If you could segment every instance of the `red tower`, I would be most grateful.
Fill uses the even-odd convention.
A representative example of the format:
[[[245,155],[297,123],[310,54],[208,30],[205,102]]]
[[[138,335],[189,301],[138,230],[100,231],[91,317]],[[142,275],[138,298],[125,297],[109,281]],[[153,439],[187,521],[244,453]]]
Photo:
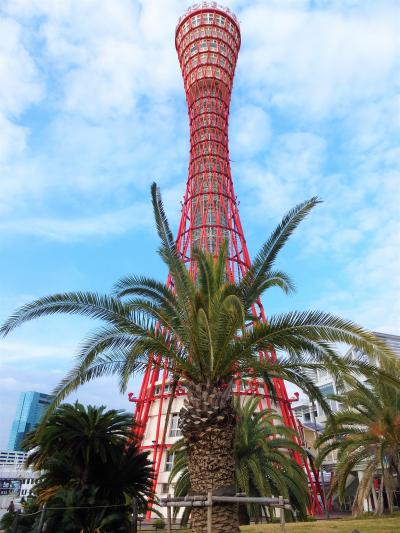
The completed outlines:
[[[176,30],[175,43],[184,82],[190,125],[190,154],[188,178],[176,244],[189,269],[193,270],[191,259],[192,250],[199,247],[215,253],[226,238],[229,244],[228,274],[233,279],[239,279],[251,264],[240,220],[231,174],[228,141],[228,122],[230,102],[234,73],[241,42],[239,24],[234,14],[227,9],[219,7],[215,2],[204,2],[189,9],[179,20]],[[148,365],[136,403],[135,417],[141,428],[142,447],[152,450],[155,476],[154,491],[162,494],[166,478],[160,483],[163,470],[168,471],[170,461],[167,450],[179,432],[173,415],[170,431],[165,425],[166,405],[170,397],[168,372],[160,370],[160,359],[155,356]],[[292,409],[283,380],[274,380],[278,401],[273,407],[267,387],[256,380],[242,382],[238,380],[236,387],[236,394],[261,396],[260,407],[274,408],[280,411],[286,425],[298,430]],[[321,511],[318,495],[320,491],[318,477],[310,464],[303,463],[309,477],[312,500],[310,513]],[[253,310],[254,314],[265,318],[262,306],[260,302]],[[184,388],[178,388],[175,401],[179,404],[179,397],[185,394]],[[273,352],[259,355],[273,360],[277,355]],[[179,405],[171,411],[179,411]]]

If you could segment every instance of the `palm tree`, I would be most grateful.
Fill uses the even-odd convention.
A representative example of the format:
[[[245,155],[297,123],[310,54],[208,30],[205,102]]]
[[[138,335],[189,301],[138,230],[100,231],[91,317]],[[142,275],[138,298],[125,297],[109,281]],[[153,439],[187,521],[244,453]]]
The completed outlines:
[[[98,408],[77,403],[62,405],[50,415],[44,425],[37,430],[29,434],[24,443],[24,448],[32,453],[28,455],[27,464],[43,471],[35,488],[38,503],[47,502],[49,509],[61,506],[63,501],[68,503],[67,507],[88,506],[89,509],[70,509],[68,516],[58,511],[50,511],[49,517],[54,531],[69,531],[65,524],[70,523],[71,531],[77,530],[71,526],[75,522],[81,524],[78,528],[86,532],[94,531],[101,525],[113,523],[112,531],[118,531],[116,524],[119,520],[121,528],[129,522],[129,503],[134,497],[144,506],[151,487],[151,464],[148,458],[148,453],[141,453],[135,443],[130,443],[132,424],[131,414],[111,409],[106,411],[104,406]]]
[[[219,488],[234,486],[234,449],[235,414],[232,402],[232,384],[237,375],[257,377],[265,380],[273,394],[273,378],[278,377],[293,382],[319,401],[328,410],[326,402],[307,374],[307,370],[324,367],[336,376],[341,371],[359,371],[371,366],[341,358],[331,343],[340,342],[355,346],[371,357],[392,356],[391,352],[381,340],[350,321],[319,311],[293,312],[270,317],[266,324],[254,319],[251,310],[265,290],[276,285],[289,292],[293,286],[287,276],[274,268],[277,255],[299,223],[319,201],[315,197],[289,211],[263,246],[243,279],[236,282],[228,281],[226,271],[227,245],[223,246],[216,259],[200,250],[191,251],[197,272],[196,279],[192,278],[178,252],[166,216],[159,191],[153,183],[152,198],[157,229],[161,242],[159,252],[173,279],[173,286],[167,286],[156,280],[141,276],[129,276],[118,282],[112,296],[86,292],[65,293],[41,298],[20,308],[5,323],[0,330],[5,335],[23,323],[37,317],[59,313],[80,314],[105,321],[106,326],[90,335],[80,351],[78,364],[56,388],[54,406],[82,384],[104,375],[118,374],[123,392],[133,373],[143,371],[153,353],[168,361],[173,385],[183,378],[187,388],[187,396],[180,418],[181,429],[186,442],[192,489],[199,493]],[[239,531],[236,507],[229,505],[215,505],[213,512],[213,527],[216,532]],[[206,509],[199,508],[193,511],[193,532],[203,531],[206,521]],[[275,349],[280,356],[279,362],[260,360],[259,353]]]
[[[353,470],[361,468],[364,474],[358,486],[353,505],[353,514],[357,516],[363,513],[363,503],[372,491],[375,501],[375,512],[380,515],[383,511],[383,492],[385,491],[390,512],[393,512],[393,498],[396,482],[400,477],[400,387],[388,382],[378,375],[370,377],[366,383],[348,379],[352,389],[331,397],[341,403],[342,409],[329,420],[322,435],[316,442],[320,452],[316,461],[320,464],[329,453],[337,452],[337,462],[334,472],[334,481],[331,488],[331,493],[337,490],[340,501],[344,500],[347,478]],[[373,480],[376,475],[380,478],[379,498],[376,502]],[[386,371],[399,376],[399,366],[386,364]]]
[[[275,496],[280,495],[290,500],[293,509],[297,510],[302,517],[306,517],[306,510],[308,502],[307,477],[302,469],[288,451],[295,452],[303,456],[304,451],[294,440],[295,432],[280,423],[282,419],[277,413],[269,410],[259,410],[260,399],[256,397],[241,402],[239,398],[235,398],[234,405],[237,416],[237,423],[234,442],[236,490],[250,496]],[[169,451],[175,454],[175,461],[169,477],[170,484],[178,475],[174,491],[176,496],[185,496],[191,492],[190,478],[184,440],[180,439]],[[239,506],[240,524],[250,523],[250,518],[258,521],[261,517],[260,507],[255,505]],[[182,518],[183,523],[187,522],[191,509],[186,509]]]
[[[282,419],[273,412],[259,409],[259,400],[255,398],[242,403],[236,399],[235,408],[238,415],[238,423],[235,436],[234,446],[236,462],[236,470],[235,475],[238,488],[248,496],[275,496],[280,495],[290,500],[293,509],[296,509],[304,519],[308,502],[308,481],[303,469],[298,464],[291,454],[295,452],[300,455],[304,455],[303,449],[294,441],[295,431],[281,424]],[[260,517],[258,505],[249,509],[252,517],[257,521]]]
[[[122,443],[126,443],[131,436],[132,428],[132,419],[130,414],[123,411],[114,409],[106,410],[106,407],[85,406],[77,402],[73,404],[62,404],[56,411],[51,413],[50,419],[41,427],[40,431],[34,431],[28,434],[24,441],[23,446],[26,450],[32,450],[27,459],[27,465],[41,470],[44,461],[58,452],[72,454],[75,462],[84,471],[90,469],[91,461],[101,456],[105,462],[110,459],[109,455],[115,453],[115,448]],[[83,478],[87,477],[86,471]]]

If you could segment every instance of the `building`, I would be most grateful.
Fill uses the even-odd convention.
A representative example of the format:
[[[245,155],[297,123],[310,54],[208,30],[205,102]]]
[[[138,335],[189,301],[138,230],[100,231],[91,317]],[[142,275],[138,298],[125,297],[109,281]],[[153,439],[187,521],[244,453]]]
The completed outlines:
[[[27,457],[27,453],[22,451],[0,451],[0,466],[12,466],[23,465]]]
[[[314,445],[316,437],[323,431],[326,420],[325,414],[319,405],[307,399],[292,409],[299,423],[300,432],[304,447],[315,456],[316,452]],[[356,489],[363,476],[363,466],[358,466],[355,470],[350,473],[347,480],[345,498],[344,509],[350,510]],[[334,379],[326,370],[321,369],[317,371],[315,377],[316,383],[323,395],[327,397],[338,393],[338,389]],[[382,340],[400,357],[400,336],[378,332],[374,334]],[[332,452],[325,458],[323,466],[325,479],[328,473],[334,470],[337,459],[336,452]],[[358,358],[363,354],[357,349],[351,347],[344,356]],[[340,410],[341,404],[335,400],[327,399],[333,412]],[[365,500],[364,505],[364,510],[367,511],[371,510],[369,500]]]
[[[21,450],[22,441],[25,435],[35,427],[37,426],[51,402],[54,396],[38,392],[30,391],[19,394],[20,396],[17,406],[16,413],[11,430],[8,447],[9,451],[16,451]]]
[[[32,490],[36,481],[40,474],[25,466],[25,461],[27,457],[27,453],[18,451],[2,451],[0,453],[0,509],[6,509],[11,500],[18,501],[19,498],[28,496]]]
[[[2,450],[0,453],[0,508],[7,508],[11,500],[15,501],[19,498],[28,496],[30,493],[39,475],[38,473],[29,468],[25,468],[25,462],[28,455],[26,452],[18,451],[12,451]]]
[[[314,411],[315,421],[320,424],[324,425],[326,418],[324,413],[320,406],[316,403],[313,405],[308,399],[292,409],[298,419],[302,423],[313,422],[313,407]],[[316,384],[324,396],[327,397],[338,392],[337,386],[333,378],[326,370],[321,369],[316,372]],[[375,332],[375,335],[382,340],[400,357],[400,336],[396,335],[383,333],[379,332]],[[358,358],[362,355],[358,349],[350,348],[345,355],[347,357]],[[328,402],[333,412],[335,412],[340,409],[340,404],[334,400],[328,399]]]

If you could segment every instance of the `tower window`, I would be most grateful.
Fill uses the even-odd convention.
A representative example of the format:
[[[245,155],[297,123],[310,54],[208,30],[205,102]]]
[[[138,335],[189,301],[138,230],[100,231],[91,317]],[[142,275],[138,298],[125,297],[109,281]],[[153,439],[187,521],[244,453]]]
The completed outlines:
[[[176,413],[172,415],[171,420],[169,436],[172,437],[179,437],[182,435],[181,431],[179,427],[179,415],[180,414]]]
[[[195,27],[199,25],[201,21],[201,16],[199,15],[192,17],[191,21],[192,23],[192,27]]]
[[[173,453],[167,452],[165,464],[165,471],[169,472],[172,470],[175,458],[175,453]]]

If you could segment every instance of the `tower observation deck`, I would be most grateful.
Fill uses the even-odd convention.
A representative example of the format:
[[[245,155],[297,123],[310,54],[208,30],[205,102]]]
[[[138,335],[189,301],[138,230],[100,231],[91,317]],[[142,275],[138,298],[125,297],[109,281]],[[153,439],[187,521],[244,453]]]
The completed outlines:
[[[244,238],[239,218],[236,199],[234,192],[230,167],[228,137],[228,121],[233,79],[241,41],[239,24],[234,14],[212,2],[194,6],[186,12],[177,25],[175,43],[184,82],[190,125],[190,154],[188,179],[177,243],[182,255],[190,263],[191,249],[202,248],[215,253],[226,238],[229,242],[230,276],[239,276],[245,271],[248,260],[245,256]]]
[[[182,213],[176,240],[176,245],[189,269],[195,274],[191,257],[194,249],[201,248],[217,254],[222,243],[227,239],[229,253],[227,268],[229,279],[240,279],[250,266],[250,260],[241,224],[231,175],[228,139],[228,119],[234,74],[241,42],[239,23],[233,13],[213,2],[203,2],[188,9],[180,19],[176,28],[175,43],[184,82],[190,126],[190,153],[187,185],[183,200]],[[175,392],[169,421],[166,425],[168,404],[171,397],[170,382],[166,362],[157,355],[150,357],[138,397],[129,396],[136,404],[135,416],[143,449],[150,450],[154,466],[154,492],[161,495],[171,491],[167,484],[173,458],[167,449],[180,437],[178,421],[186,390],[184,384],[180,384]],[[273,403],[266,385],[258,380],[238,380],[233,391],[240,396],[258,395],[261,409],[277,409],[287,426],[297,430],[297,424],[294,418],[284,382],[280,379],[274,380],[277,401]],[[297,457],[298,462],[303,464],[309,478],[311,491],[310,513],[321,511],[319,496],[321,492],[317,475],[312,465]],[[265,320],[262,304],[258,303],[253,309],[253,315]],[[277,356],[272,349],[270,353],[261,353],[259,357],[275,360]]]

